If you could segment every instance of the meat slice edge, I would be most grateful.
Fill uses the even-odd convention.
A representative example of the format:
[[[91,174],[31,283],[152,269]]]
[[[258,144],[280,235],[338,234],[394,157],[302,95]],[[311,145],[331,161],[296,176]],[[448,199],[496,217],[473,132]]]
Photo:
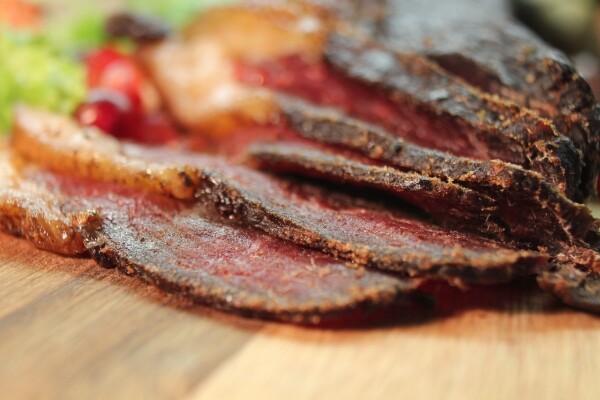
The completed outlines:
[[[86,252],[83,238],[80,233],[80,228],[87,225],[94,225],[98,223],[98,216],[94,209],[84,210],[74,213],[66,213],[62,210],[64,200],[50,193],[42,187],[31,182],[26,182],[21,178],[19,170],[9,158],[8,146],[5,140],[0,140],[0,229],[17,236],[25,238],[38,248],[65,255],[78,255]]]
[[[442,180],[411,172],[403,172],[391,167],[381,167],[364,163],[348,154],[340,155],[314,145],[292,141],[281,141],[273,143],[258,143],[249,148],[249,154],[254,162],[264,169],[281,172],[289,172],[327,180],[337,184],[343,183],[366,189],[373,189],[394,196],[423,210],[435,220],[445,226],[462,231],[477,232],[500,239],[504,239],[504,227],[494,221],[497,207],[493,199],[477,192]]]

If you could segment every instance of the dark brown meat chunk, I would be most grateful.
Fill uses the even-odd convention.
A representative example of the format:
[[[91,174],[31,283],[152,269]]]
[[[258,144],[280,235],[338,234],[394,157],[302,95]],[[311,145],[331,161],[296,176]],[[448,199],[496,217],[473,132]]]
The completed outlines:
[[[598,313],[600,312],[600,257],[597,252],[593,252],[580,248],[571,248],[564,253],[557,256],[550,265],[550,268],[544,270],[538,275],[537,280],[540,287],[553,293],[565,303],[575,307]]]
[[[370,157],[403,170],[414,171],[462,185],[489,196],[497,201],[500,216],[508,228],[511,236],[522,242],[553,246],[558,241],[574,244],[584,241],[593,247],[599,246],[598,224],[587,207],[570,201],[538,174],[501,161],[480,161],[456,156],[418,146],[394,136],[379,128],[347,117],[335,110],[312,106],[304,102],[286,98],[281,101],[285,113],[298,133],[305,137],[322,143],[354,149]]]

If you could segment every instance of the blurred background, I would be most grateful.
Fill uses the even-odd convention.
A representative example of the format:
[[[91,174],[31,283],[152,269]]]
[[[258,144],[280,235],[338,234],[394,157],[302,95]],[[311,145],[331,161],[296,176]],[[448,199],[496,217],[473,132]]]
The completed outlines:
[[[73,61],[78,59],[84,51],[99,47],[106,39],[103,28],[106,14],[124,9],[157,17],[175,29],[183,26],[202,10],[214,4],[232,3],[236,0],[104,0],[100,2],[89,0],[0,0],[0,82],[0,134],[7,131],[10,125],[12,104],[23,102],[45,107],[58,112],[70,112],[81,100],[84,93],[82,67]],[[573,58],[578,70],[590,83],[597,97],[600,98],[600,0],[496,0],[509,2],[516,16],[548,42],[562,49]]]
[[[524,22],[544,39],[567,52],[575,61],[579,71],[586,77],[592,86],[598,99],[600,95],[600,66],[598,60],[600,53],[600,1],[596,0],[510,0],[515,16]]]

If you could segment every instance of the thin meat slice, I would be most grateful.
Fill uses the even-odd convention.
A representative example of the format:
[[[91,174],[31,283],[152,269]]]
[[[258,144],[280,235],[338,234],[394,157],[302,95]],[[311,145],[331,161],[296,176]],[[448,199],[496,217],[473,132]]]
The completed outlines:
[[[181,202],[174,199],[71,178],[58,177],[59,190],[73,198],[69,208],[76,210],[93,206],[99,209],[102,217],[102,226],[85,232],[86,245],[96,261],[105,266],[115,266],[125,273],[136,276],[167,291],[179,293],[218,308],[296,322],[318,322],[320,318],[344,313],[351,314],[359,310],[396,304],[407,299],[408,294],[418,286],[419,281],[409,281],[363,268],[351,268],[326,255],[288,243],[255,230],[234,225],[197,204]]]
[[[85,130],[73,129],[62,135],[45,135],[44,117],[43,113],[20,110],[15,119],[14,143],[22,143],[16,149],[29,160],[63,172],[87,178],[96,160],[101,160],[106,173],[98,179],[113,181],[112,168],[129,164],[112,162],[113,158],[119,160],[126,148],[131,165],[156,163],[167,166],[171,163],[183,164],[189,170],[197,169],[193,180],[196,199],[226,217],[252,227],[258,228],[274,236],[299,244],[308,246],[361,265],[402,272],[409,276],[421,276],[448,280],[455,283],[468,282],[486,283],[507,281],[517,275],[534,273],[548,258],[536,252],[514,249],[490,240],[442,228],[413,216],[358,199],[309,185],[276,178],[241,166],[231,165],[217,157],[202,156],[168,149],[153,149],[132,145],[105,149],[104,142],[113,140],[101,134],[87,135]],[[62,149],[60,155],[77,161],[58,165],[52,161],[58,149]],[[30,132],[23,118],[38,117],[37,132]],[[78,143],[78,150],[63,146],[72,140]],[[145,189],[162,193],[155,185],[149,184]],[[125,184],[138,186],[132,179],[122,179]],[[27,150],[36,146],[36,159]],[[95,158],[86,157],[90,149],[94,150]],[[119,170],[119,174],[127,175],[127,168]],[[50,150],[49,163],[43,154]],[[63,123],[72,124],[67,118]]]
[[[499,160],[482,161],[461,157],[421,147],[390,134],[382,129],[348,117],[336,110],[313,106],[305,102],[286,98],[280,101],[291,125],[299,134],[309,139],[335,146],[341,146],[361,152],[371,158],[403,170],[414,171],[462,185],[489,196],[497,201],[500,217],[509,229],[510,236],[521,241],[551,246],[557,241],[574,244],[585,242],[596,249],[600,245],[598,221],[593,218],[589,209],[583,205],[573,202],[559,192],[539,174]]]
[[[81,127],[67,117],[20,106],[14,110],[15,121],[11,143],[12,147],[26,157],[34,160],[43,159],[46,167],[62,172],[76,171],[87,178],[100,180],[109,178],[113,182],[140,189],[144,189],[163,194],[167,194],[179,199],[193,199],[195,188],[198,184],[197,169],[174,161],[166,165],[159,162],[152,162],[150,158],[143,162],[136,159],[135,155],[130,158],[130,151],[135,153],[136,147],[123,146],[115,139],[105,135],[97,129]],[[216,160],[207,158],[202,162],[208,165]]]
[[[0,141],[0,229],[20,237],[24,237],[39,248],[61,254],[70,255],[82,254],[86,252],[79,230],[82,226],[95,224],[98,220],[97,214],[94,209],[84,210],[74,213],[65,213],[62,208],[64,204],[62,199],[54,195],[35,183],[26,182],[21,179],[18,170],[8,158],[7,143]]]
[[[159,195],[150,194],[121,187],[44,172],[26,165],[17,180],[24,186],[36,188],[20,206],[23,220],[28,221],[23,236],[38,247],[68,255],[90,252],[97,262],[106,267],[115,267],[129,275],[134,275],[155,286],[225,310],[295,322],[319,322],[321,318],[354,314],[371,309],[401,304],[410,300],[410,294],[420,285],[418,280],[406,280],[383,273],[362,268],[351,268],[326,255],[285,242],[258,231],[233,225],[199,205]],[[49,226],[57,229],[56,211],[63,217],[59,222],[64,235],[58,247],[52,236],[46,238],[31,234],[29,228],[42,233]],[[46,204],[49,198],[60,204],[60,210],[47,208],[41,212],[38,204]],[[14,168],[8,160],[11,153],[2,148],[0,157],[3,167]],[[12,220],[15,213],[0,206],[0,221]],[[87,221],[66,217],[88,215],[90,209],[96,210]],[[2,191],[0,201],[5,199]]]
[[[553,120],[562,133],[570,137],[584,153],[586,161],[586,178],[591,181],[598,169],[599,119],[600,113],[595,105],[596,101],[588,84],[576,71],[573,64],[565,54],[545,43],[523,25],[513,19],[503,0],[491,0],[483,2],[468,0],[452,0],[441,3],[434,0],[379,0],[380,16],[362,14],[365,19],[363,26],[369,25],[368,32],[380,42],[400,52],[413,52],[426,55],[452,73],[489,92],[500,95],[528,107]]]
[[[290,58],[264,64],[254,69],[248,66],[242,67],[239,78],[249,82],[257,79],[263,87],[269,87],[310,100],[315,103],[339,107],[355,117],[380,125],[390,132],[424,146],[446,151],[458,155],[482,160],[499,159],[538,171],[570,196],[575,196],[579,186],[583,162],[580,154],[570,139],[560,135],[549,121],[526,109],[483,93],[449,75],[425,57],[411,54],[395,54],[376,43],[338,34],[332,34],[326,44],[325,56],[328,66],[306,64],[298,59]]]
[[[437,221],[449,227],[463,231],[479,232],[497,238],[504,238],[504,227],[493,220],[498,208],[492,198],[461,186],[435,178],[411,172],[403,172],[391,167],[382,167],[366,163],[361,159],[348,154],[340,155],[309,144],[290,141],[273,143],[260,143],[251,147],[249,152],[253,160],[266,169],[284,172],[290,172],[328,180],[335,183],[345,183],[364,188],[375,189],[392,195],[423,210]]]
[[[544,117],[551,119],[561,133],[569,137],[583,153],[585,165],[579,195],[584,197],[594,191],[594,180],[599,166],[600,122],[600,110],[588,84],[575,69],[574,64],[563,52],[545,43],[521,23],[514,20],[508,3],[504,0],[453,0],[441,2],[434,0],[380,0],[373,2],[357,2],[345,0],[302,0],[307,3],[318,3],[324,5],[330,18],[340,19],[373,40],[398,53],[418,54],[428,57],[451,74],[486,92],[495,94],[535,111]]]

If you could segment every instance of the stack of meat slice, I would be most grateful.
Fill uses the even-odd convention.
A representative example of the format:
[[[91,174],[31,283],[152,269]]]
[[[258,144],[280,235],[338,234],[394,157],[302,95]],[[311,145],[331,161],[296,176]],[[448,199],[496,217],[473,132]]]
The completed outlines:
[[[338,318],[375,308],[407,303],[420,282],[360,267],[350,267],[328,255],[286,242],[221,216],[216,208],[192,200],[201,180],[200,170],[193,166],[186,168],[173,161],[152,161],[134,155],[149,149],[126,148],[99,133],[90,134],[62,117],[22,110],[18,114],[18,126],[32,130],[15,133],[12,149],[4,144],[1,149],[3,189],[0,193],[0,219],[3,229],[31,240],[37,247],[68,255],[89,253],[103,266],[116,267],[127,274],[135,275],[170,292],[179,293],[206,304],[251,315],[300,322],[318,323],[323,317]],[[44,170],[26,161],[19,153],[23,145],[35,146],[40,137],[45,140],[38,149],[38,163],[50,168]],[[61,129],[61,135],[53,136],[54,129]],[[178,158],[177,152],[168,156]]]
[[[191,133],[219,135],[212,150],[238,158],[240,154],[266,170],[291,172],[348,187],[369,188],[369,192],[393,196],[424,211],[437,224],[448,229],[474,233],[514,247],[542,252],[552,258],[537,278],[542,286],[554,291],[569,304],[597,309],[595,282],[597,278],[598,223],[582,203],[592,192],[598,168],[598,115],[591,91],[566,57],[512,20],[502,1],[487,0],[483,3],[461,0],[446,2],[401,0],[368,2],[306,0],[282,2],[264,1],[217,9],[202,16],[179,37],[143,46],[139,54],[160,89],[171,112]],[[179,76],[191,77],[185,86]],[[195,109],[183,104],[202,104]]]
[[[536,275],[541,286],[555,293],[568,304],[600,312],[598,223],[580,201],[587,196],[597,169],[597,138],[594,102],[587,86],[564,59],[504,15],[491,25],[483,12],[463,12],[473,6],[468,0],[429,5],[406,0],[369,2],[307,0],[284,2],[265,1],[209,10],[180,36],[142,45],[139,54],[172,115],[189,133],[188,137],[166,149],[120,142],[91,128],[82,128],[67,118],[25,108],[17,109],[10,149],[4,149],[6,189],[0,192],[0,217],[5,229],[30,239],[40,247],[69,254],[88,252],[103,266],[115,266],[159,286],[226,309],[294,321],[309,321],[410,300],[424,280],[441,280],[457,286],[506,282],[518,277]],[[449,12],[448,26],[440,23],[440,15]],[[502,12],[493,1],[486,0],[486,6]],[[492,52],[477,40],[494,43]]]
[[[442,279],[456,284],[505,282],[516,276],[534,274],[547,260],[547,256],[474,236],[444,229],[414,215],[305,183],[281,179],[232,163],[223,157],[190,153],[182,150],[154,148],[122,143],[94,129],[80,127],[68,118],[26,108],[18,108],[15,113],[15,127],[10,145],[2,148],[4,190],[0,194],[0,213],[4,229],[29,239],[39,247],[64,254],[90,253],[102,266],[113,266],[163,288],[224,309],[285,320],[315,322],[324,317],[336,317],[370,308],[394,305],[407,301],[424,279]]]

